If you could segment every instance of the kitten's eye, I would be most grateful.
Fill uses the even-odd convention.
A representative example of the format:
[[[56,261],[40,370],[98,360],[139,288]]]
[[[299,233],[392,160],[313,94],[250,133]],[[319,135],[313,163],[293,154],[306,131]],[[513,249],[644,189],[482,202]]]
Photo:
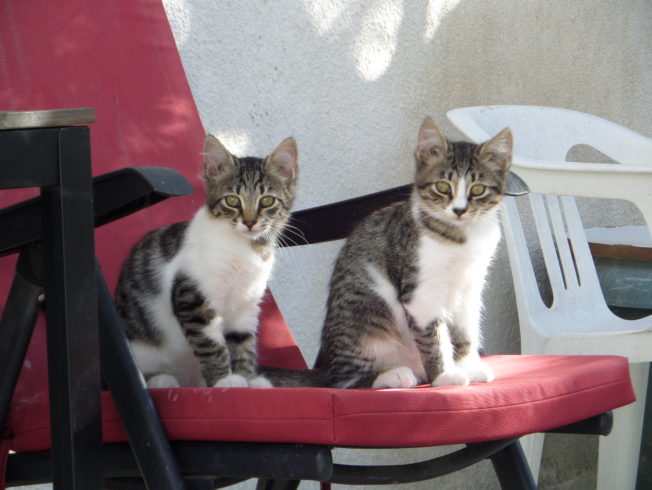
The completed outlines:
[[[259,204],[261,205],[259,206],[264,208],[269,207],[273,205],[275,201],[275,198],[271,196],[264,196],[260,199]]]
[[[471,195],[476,197],[481,195],[485,192],[486,188],[486,186],[482,184],[476,184],[471,187],[470,191]]]
[[[451,187],[449,183],[442,181],[440,181],[435,183],[435,187],[437,191],[443,194],[450,194],[451,192]]]
[[[233,195],[229,195],[225,197],[225,201],[227,205],[232,207],[236,207],[240,206],[240,200],[238,196]]]

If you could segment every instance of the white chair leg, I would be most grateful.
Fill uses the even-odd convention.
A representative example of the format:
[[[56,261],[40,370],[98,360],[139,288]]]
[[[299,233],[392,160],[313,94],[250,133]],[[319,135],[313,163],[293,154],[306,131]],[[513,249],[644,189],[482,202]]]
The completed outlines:
[[[545,433],[535,433],[520,438],[520,442],[527,461],[531,471],[534,482],[537,484],[541,465]]]
[[[614,424],[612,432],[609,436],[601,437],[599,444],[598,477],[597,486],[598,490],[631,490],[635,489],[640,448],[649,369],[650,363],[630,364],[630,374],[636,395],[638,401],[627,406],[614,410]]]

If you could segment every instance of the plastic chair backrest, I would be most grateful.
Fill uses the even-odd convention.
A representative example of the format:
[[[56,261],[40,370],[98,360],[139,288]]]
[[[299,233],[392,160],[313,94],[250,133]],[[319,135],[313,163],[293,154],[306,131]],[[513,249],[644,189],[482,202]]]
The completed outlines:
[[[629,189],[617,183],[617,179],[634,177],[641,172],[652,176],[646,164],[652,163],[652,141],[606,120],[570,110],[527,106],[490,106],[456,109],[448,113],[448,118],[475,142],[485,141],[508,125],[514,133],[515,145],[513,171],[518,172],[534,169],[526,183],[542,192],[559,190],[559,182],[572,174],[562,169],[573,169],[573,174],[586,181],[585,188],[570,185],[574,195],[621,197],[642,205],[643,194],[628,194]],[[553,297],[550,307],[542,299],[517,204],[514,198],[505,198],[502,211],[506,241],[514,278],[524,352],[540,352],[542,348],[531,334],[532,327],[545,336],[561,336],[569,332],[590,332],[639,331],[645,329],[649,321],[634,322],[621,320],[610,311],[605,302],[579,213],[573,197],[531,193],[528,198],[538,241],[534,246],[540,248]],[[568,150],[580,144],[588,144],[621,164],[588,164],[566,162]],[[609,179],[600,178],[602,169],[610,169]],[[600,187],[609,185],[609,189],[603,193]]]
[[[545,329],[551,332],[562,333],[569,330],[593,329],[595,325],[580,319],[589,316],[612,316],[604,301],[600,285],[575,201],[572,197],[534,194],[530,194],[529,199],[538,240],[552,294],[552,304],[547,307],[541,295],[518,208],[514,197],[505,197],[502,212],[506,241],[516,284],[515,288],[522,326],[530,324],[537,319],[545,318]]]
[[[464,125],[466,134],[474,139],[481,135],[493,135],[508,125],[516,136],[514,154],[522,158],[540,159],[547,161],[564,162],[570,149],[578,145],[589,145],[621,164],[637,166],[649,165],[652,148],[652,141],[630,130],[605,119],[575,111],[565,109],[533,106],[486,106],[451,111],[449,116]]]

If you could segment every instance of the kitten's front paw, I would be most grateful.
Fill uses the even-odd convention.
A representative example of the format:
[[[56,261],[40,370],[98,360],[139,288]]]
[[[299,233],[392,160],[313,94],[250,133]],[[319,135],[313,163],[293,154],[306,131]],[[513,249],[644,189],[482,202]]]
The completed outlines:
[[[217,381],[212,387],[220,388],[241,387],[247,387],[249,386],[248,382],[246,378],[238,374],[231,374]]]
[[[180,387],[178,380],[174,376],[167,374],[158,374],[149,378],[147,382],[147,388],[176,388]]]
[[[460,364],[460,368],[464,369],[468,375],[471,383],[484,383],[493,381],[495,378],[493,371],[489,365],[479,359],[478,359],[467,362],[463,362]]]
[[[432,386],[441,386],[456,385],[465,386],[469,384],[470,380],[468,374],[463,369],[456,367],[447,370],[442,373],[432,382]]]
[[[258,376],[248,380],[248,386],[251,387],[273,387],[272,383],[263,376]]]
[[[396,367],[398,368],[393,368],[380,374],[375,380],[371,388],[412,388],[418,385],[418,380],[411,369],[407,367]]]

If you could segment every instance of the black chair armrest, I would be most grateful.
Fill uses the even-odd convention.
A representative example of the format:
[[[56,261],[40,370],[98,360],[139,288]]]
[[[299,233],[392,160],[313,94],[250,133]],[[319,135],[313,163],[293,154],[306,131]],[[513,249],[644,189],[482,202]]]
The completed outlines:
[[[280,241],[281,246],[285,247],[324,242],[346,238],[357,224],[374,211],[381,208],[402,200],[408,199],[412,190],[412,185],[410,184],[330,204],[307,209],[292,213],[291,217],[290,226],[285,229]],[[506,194],[513,196],[521,196],[530,192],[527,184],[519,177],[511,171],[508,174]]]
[[[95,227],[100,226],[116,220],[157,203],[171,197],[177,197],[192,194],[195,190],[182,174],[173,169],[161,167],[131,167],[94,177],[94,191]]]
[[[100,226],[157,203],[170,197],[187,195],[193,193],[193,187],[182,175],[173,169],[157,167],[131,167],[100,175],[93,179],[95,226]],[[22,246],[41,239],[41,198],[37,197],[5,208],[0,211],[0,256],[17,252]]]
[[[412,185],[406,185],[330,204],[307,209],[292,213],[289,227],[285,229],[283,235],[279,241],[284,246],[293,246],[324,242],[346,238],[359,222],[376,210],[394,203],[409,198],[412,189]]]

